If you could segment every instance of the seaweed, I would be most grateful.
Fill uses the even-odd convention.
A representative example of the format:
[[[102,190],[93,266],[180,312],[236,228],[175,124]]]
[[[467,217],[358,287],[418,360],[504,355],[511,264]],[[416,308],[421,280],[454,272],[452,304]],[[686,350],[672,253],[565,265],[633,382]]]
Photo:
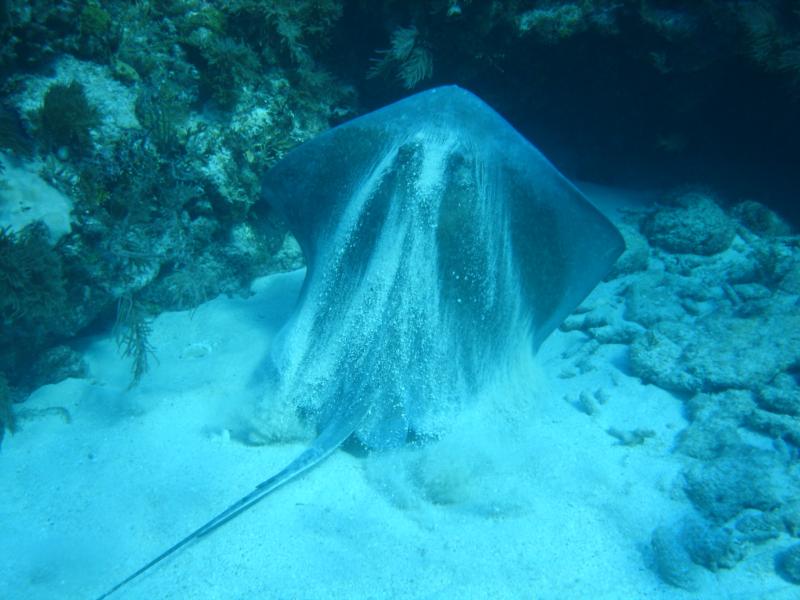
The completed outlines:
[[[788,6],[781,3],[773,3],[761,1],[737,3],[735,9],[731,10],[734,20],[739,25],[741,38],[740,42],[744,54],[768,71],[786,74],[795,86],[800,85],[800,35],[797,28],[800,23],[800,9],[788,10]]]
[[[37,114],[40,131],[44,141],[50,150],[57,150],[64,147],[78,154],[82,154],[92,147],[91,129],[100,123],[99,113],[88,101],[83,84],[73,81],[68,84],[55,83],[50,86],[45,94],[42,106]]]
[[[98,4],[94,2],[90,2],[83,7],[80,13],[79,24],[81,34],[87,36],[95,36],[100,37],[105,35],[111,29],[112,21],[110,14]]]
[[[149,357],[156,359],[154,349],[148,340],[152,330],[150,323],[143,308],[136,302],[131,294],[126,294],[118,299],[116,321],[114,327],[114,332],[118,347],[122,357],[132,359],[131,378],[128,389],[135,387],[140,382],[141,378],[149,369]]]
[[[50,245],[48,228],[39,221],[17,232],[7,227],[0,228],[0,370],[6,373],[12,386],[19,386],[25,379],[32,363],[55,338],[74,335],[76,322],[75,307],[71,305],[66,285],[64,260],[60,252]]]
[[[47,227],[39,221],[16,233],[6,227],[0,229],[0,317],[5,325],[16,322],[42,323],[58,319],[66,300],[61,258],[49,244]]]
[[[334,25],[341,17],[343,8],[340,2],[329,0],[275,0],[271,2],[261,2],[257,0],[234,0],[226,7],[228,27],[230,34],[246,41],[250,46],[259,51],[270,62],[281,62],[306,68],[313,67],[313,58],[319,55],[329,42],[329,35]]]
[[[542,42],[551,44],[585,31],[588,26],[587,7],[576,3],[554,3],[529,10],[518,17],[518,25],[520,33],[534,32]]]
[[[167,81],[155,90],[147,90],[140,93],[136,100],[135,109],[137,117],[139,121],[158,151],[165,156],[174,156],[183,150],[185,145],[178,133],[178,124],[186,119],[190,109],[180,97],[180,89],[175,85]]]
[[[218,293],[217,273],[213,272],[213,266],[205,265],[188,265],[183,268],[175,271],[163,278],[162,282],[170,297],[169,305],[179,310],[191,310],[193,314],[197,307],[211,297],[214,293]]]
[[[29,157],[32,153],[32,144],[25,132],[18,114],[14,108],[0,103],[0,148],[7,150],[19,157]]]
[[[3,0],[0,4],[0,72],[4,75],[16,69],[32,69],[42,65],[62,52],[74,52],[77,45],[77,34],[78,10],[82,2],[78,0],[67,0],[60,2],[49,0]]]
[[[164,203],[166,192],[172,179],[171,173],[175,170],[175,165],[169,162],[159,153],[152,135],[148,132],[136,131],[127,133],[115,144],[113,164],[107,166],[102,174],[110,193],[105,205],[110,215],[123,225],[131,225],[151,223],[155,227],[167,224],[158,220],[152,220]]]
[[[257,82],[260,76],[260,63],[256,54],[247,46],[229,37],[213,37],[201,30],[197,30],[182,42],[189,61],[195,65],[201,73],[203,91],[223,108],[232,108],[237,102],[242,91]]]
[[[81,10],[78,17],[79,45],[80,52],[83,56],[100,59],[104,62],[108,60],[121,39],[120,29],[114,26],[114,19],[110,13],[97,2],[89,0]]]
[[[16,422],[14,413],[12,407],[12,402],[10,390],[7,380],[4,373],[0,372],[0,445],[6,431],[12,434],[16,432]]]

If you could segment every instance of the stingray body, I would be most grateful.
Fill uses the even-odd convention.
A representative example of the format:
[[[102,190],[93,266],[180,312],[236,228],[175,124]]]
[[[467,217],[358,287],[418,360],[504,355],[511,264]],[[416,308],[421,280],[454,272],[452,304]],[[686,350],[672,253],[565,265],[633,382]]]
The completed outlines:
[[[619,233],[548,161],[503,118],[472,93],[451,85],[426,91],[332,129],[289,153],[263,179],[263,200],[284,215],[307,260],[307,272],[297,307],[273,346],[273,395],[315,421],[320,435],[293,463],[112,589],[109,594],[183,546],[213,531],[285,482],[315,465],[353,434],[368,448],[381,449],[402,445],[410,434],[423,439],[441,436],[453,416],[495,376],[509,369],[521,354],[531,354],[609,270],[625,246]]]

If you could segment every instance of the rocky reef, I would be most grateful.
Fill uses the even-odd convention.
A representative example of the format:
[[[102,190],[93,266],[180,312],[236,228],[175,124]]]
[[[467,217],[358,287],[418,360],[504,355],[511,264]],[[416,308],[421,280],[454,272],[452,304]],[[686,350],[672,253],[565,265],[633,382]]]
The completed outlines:
[[[666,583],[690,590],[697,587],[697,566],[713,571],[732,568],[758,547],[781,537],[798,537],[800,474],[797,467],[800,427],[800,290],[797,285],[800,262],[800,239],[776,213],[753,201],[726,207],[706,190],[691,189],[664,195],[658,207],[627,212],[621,228],[630,242],[611,278],[593,296],[615,300],[593,303],[591,297],[580,312],[568,319],[562,329],[583,331],[587,337],[582,351],[577,354],[575,373],[597,368],[592,358],[608,343],[627,347],[625,370],[643,381],[670,391],[683,399],[688,426],[675,437],[674,451],[684,464],[679,492],[694,509],[677,522],[654,530],[651,545],[655,569]],[[779,575],[792,581],[796,549],[776,557]]]
[[[144,332],[147,319],[166,309],[188,309],[219,293],[244,293],[254,276],[298,267],[303,261],[285,226],[266,207],[256,206],[262,173],[289,149],[352,112],[353,92],[315,62],[342,10],[338,3],[262,3],[237,1],[218,9],[201,2],[130,3],[5,3],[0,28],[4,33],[0,70],[4,75],[0,137],[0,277],[3,317],[0,327],[0,366],[16,399],[41,384],[82,371],[62,352],[65,363],[58,366],[47,350],[66,345],[77,335],[116,321],[122,340],[133,332]],[[147,344],[123,345],[121,351],[131,353],[133,379],[147,362],[135,352]]]

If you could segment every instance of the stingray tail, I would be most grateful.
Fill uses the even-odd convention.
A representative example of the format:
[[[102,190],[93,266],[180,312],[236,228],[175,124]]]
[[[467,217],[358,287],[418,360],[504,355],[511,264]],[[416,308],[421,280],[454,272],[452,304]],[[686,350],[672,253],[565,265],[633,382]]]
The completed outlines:
[[[199,528],[192,532],[97,598],[99,600],[106,598],[124,586],[188,544],[209,534],[251,507],[279,487],[310,469],[323,460],[339,447],[354,431],[362,415],[358,415],[358,419],[345,419],[332,423],[322,431],[311,446],[279,472],[257,485],[253,491],[240,499]]]

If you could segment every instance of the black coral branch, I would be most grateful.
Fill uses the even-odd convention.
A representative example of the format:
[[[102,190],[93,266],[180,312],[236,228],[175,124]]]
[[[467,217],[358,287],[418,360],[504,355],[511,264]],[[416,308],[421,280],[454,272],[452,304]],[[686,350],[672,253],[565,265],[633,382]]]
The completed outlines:
[[[152,329],[144,311],[133,299],[131,295],[125,295],[118,300],[116,323],[114,329],[117,344],[123,358],[132,358],[130,389],[139,383],[140,379],[149,369],[149,357],[155,358],[154,350],[149,341]]]
[[[367,75],[371,78],[394,73],[406,89],[413,89],[418,83],[431,77],[433,73],[433,62],[431,53],[422,40],[417,28],[412,26],[407,28],[399,27],[393,31],[389,49],[379,51],[381,58],[375,60]]]

